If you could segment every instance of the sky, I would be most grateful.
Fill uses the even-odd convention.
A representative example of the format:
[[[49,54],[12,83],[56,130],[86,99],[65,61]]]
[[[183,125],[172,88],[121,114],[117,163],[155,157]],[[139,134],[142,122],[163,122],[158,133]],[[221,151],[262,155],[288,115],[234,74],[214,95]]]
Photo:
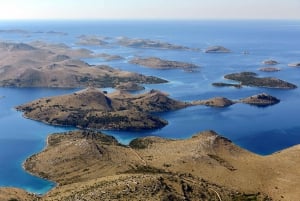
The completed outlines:
[[[0,20],[12,20],[19,19],[23,20],[30,19],[119,19],[180,19],[184,20],[189,19],[300,19],[300,0],[1,0],[0,5]]]

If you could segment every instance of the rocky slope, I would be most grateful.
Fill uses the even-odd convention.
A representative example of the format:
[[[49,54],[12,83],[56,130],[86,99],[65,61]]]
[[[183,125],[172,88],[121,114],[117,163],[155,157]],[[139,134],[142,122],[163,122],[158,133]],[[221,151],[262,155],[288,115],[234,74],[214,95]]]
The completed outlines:
[[[268,156],[259,156],[242,149],[213,131],[202,132],[187,140],[173,140],[154,137],[139,138],[131,142],[129,146],[120,145],[114,138],[92,131],[74,131],[63,134],[56,134],[49,136],[47,148],[42,152],[27,159],[24,165],[27,170],[37,175],[56,181],[59,185],[44,196],[38,199],[43,201],[66,200],[167,200],[247,200],[268,200],[297,201],[300,195],[299,189],[300,173],[298,166],[300,160],[297,156],[300,152],[300,147],[296,146]]]

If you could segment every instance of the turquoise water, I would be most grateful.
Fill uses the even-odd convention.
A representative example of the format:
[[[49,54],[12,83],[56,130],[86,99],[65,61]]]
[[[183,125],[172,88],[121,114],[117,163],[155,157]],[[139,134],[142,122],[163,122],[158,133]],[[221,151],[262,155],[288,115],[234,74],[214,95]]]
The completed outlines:
[[[223,81],[223,75],[233,72],[250,71],[256,72],[261,76],[274,76],[288,81],[300,86],[300,69],[288,67],[288,63],[300,61],[300,21],[183,21],[179,22],[169,21],[156,22],[148,21],[126,21],[120,22],[116,21],[88,22],[84,21],[20,22],[8,21],[0,23],[0,30],[21,29],[27,31],[22,33],[10,33],[0,32],[0,40],[5,40],[21,42],[40,40],[57,43],[65,43],[74,48],[86,48],[101,53],[117,54],[126,58],[125,60],[107,62],[100,59],[83,59],[91,64],[107,64],[120,69],[161,77],[171,81],[167,84],[153,85],[145,85],[146,90],[157,89],[167,92],[173,98],[185,101],[210,98],[216,96],[224,96],[231,99],[237,99],[265,92],[277,97],[282,101],[278,104],[270,107],[262,108],[241,104],[237,104],[227,108],[211,108],[203,106],[192,107],[172,112],[158,114],[170,123],[162,129],[143,132],[128,132],[106,131],[106,133],[113,135],[123,143],[129,143],[133,138],[150,135],[172,138],[182,139],[190,137],[196,133],[204,130],[213,129],[242,147],[256,153],[266,155],[300,143],[300,123],[298,118],[300,111],[300,89],[290,90],[268,89],[245,87],[241,89],[231,88],[215,88],[210,83]],[[0,106],[0,186],[11,186],[23,188],[31,192],[44,193],[53,187],[54,183],[40,179],[25,172],[22,168],[23,161],[32,154],[40,151],[44,148],[46,136],[52,133],[66,131],[73,128],[56,127],[23,118],[21,113],[14,110],[15,106],[37,98],[75,92],[77,89],[64,89],[0,88]],[[179,70],[161,70],[151,69],[129,64],[128,60],[134,56],[156,56],[166,59],[190,62],[201,66],[198,72],[189,73]],[[184,51],[130,48],[119,46],[113,42],[115,38],[121,36],[158,40],[199,49],[202,51]],[[109,36],[111,44],[107,46],[81,46],[75,43],[81,34],[90,35]],[[257,70],[264,66],[261,62],[267,59],[275,59],[281,63],[275,67],[281,68],[281,72],[265,73]],[[232,50],[231,54],[205,54],[202,50],[211,45],[222,45]],[[49,31],[65,32],[64,35],[46,33]],[[247,55],[242,53],[248,51]]]

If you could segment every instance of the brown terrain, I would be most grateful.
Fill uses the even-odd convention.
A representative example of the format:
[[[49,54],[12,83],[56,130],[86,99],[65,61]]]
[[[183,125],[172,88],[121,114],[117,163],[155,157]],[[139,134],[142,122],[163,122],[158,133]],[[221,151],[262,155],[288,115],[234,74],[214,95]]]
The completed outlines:
[[[167,124],[168,122],[150,114],[156,112],[164,112],[184,108],[190,104],[171,99],[165,94],[161,92],[153,90],[147,93],[138,95],[132,95],[123,91],[116,91],[115,93],[107,94],[95,88],[89,88],[72,94],[54,97],[44,98],[17,107],[18,110],[24,111],[24,115],[29,118],[56,125],[66,125],[75,126],[81,128],[111,129],[124,130],[139,130],[161,128]]]
[[[45,150],[28,158],[24,164],[25,168],[32,173],[57,182],[57,186],[47,194],[36,199],[41,201],[70,200],[180,200],[230,201],[234,200],[245,201],[254,200],[297,201],[300,195],[299,189],[300,181],[300,172],[298,168],[300,147],[296,146],[268,156],[260,156],[244,150],[212,131],[205,131],[185,140],[175,140],[153,137],[139,138],[131,142],[129,146],[121,145],[112,137],[92,131],[74,131],[66,133],[49,135],[47,142],[48,146]],[[3,199],[14,198],[21,201],[31,199],[32,195],[25,195],[23,191],[5,188],[0,190]]]
[[[35,42],[31,44],[0,42],[0,86],[19,87],[85,87],[89,86],[102,87],[114,87],[124,82],[145,83],[162,83],[167,82],[162,79],[150,76],[145,76],[140,74],[117,70],[108,66],[92,66],[80,60],[80,58],[94,57],[93,53],[85,49],[72,49],[62,44],[48,44],[41,42]]]

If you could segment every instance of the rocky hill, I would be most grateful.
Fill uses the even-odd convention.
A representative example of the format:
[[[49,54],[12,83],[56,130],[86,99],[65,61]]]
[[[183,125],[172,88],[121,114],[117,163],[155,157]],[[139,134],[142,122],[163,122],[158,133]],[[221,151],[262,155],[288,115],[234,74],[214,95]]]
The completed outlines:
[[[182,108],[187,106],[187,103],[177,101],[170,98],[165,94],[161,92],[153,90],[147,93],[139,95],[132,95],[125,92],[117,92],[110,94],[106,94],[95,88],[90,88],[71,94],[62,96],[43,98],[17,107],[17,109],[23,111],[26,117],[55,125],[66,125],[75,126],[81,128],[111,129],[124,130],[135,130],[160,128],[166,125],[166,121],[152,115],[153,112],[163,112]]]
[[[120,145],[114,138],[92,131],[73,131],[62,134],[49,135],[47,148],[42,152],[27,159],[24,165],[26,169],[32,173],[57,182],[58,186],[38,200],[42,201],[67,200],[156,200],[210,200],[214,201],[224,200],[228,201],[235,200],[243,201],[256,200],[267,201],[271,200],[296,201],[300,195],[298,188],[300,179],[300,173],[298,167],[300,160],[297,156],[300,150],[299,145],[268,156],[259,156],[242,149],[213,131],[202,132],[187,140],[174,140],[151,137],[137,139],[131,142],[129,146]]]

